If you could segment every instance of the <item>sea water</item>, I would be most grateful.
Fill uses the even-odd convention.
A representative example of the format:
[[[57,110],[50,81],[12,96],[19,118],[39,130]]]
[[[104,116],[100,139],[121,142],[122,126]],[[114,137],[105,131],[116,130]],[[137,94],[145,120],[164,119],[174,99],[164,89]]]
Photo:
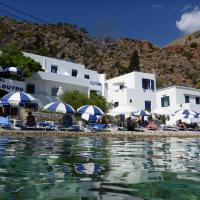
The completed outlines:
[[[16,138],[0,137],[0,200],[81,200],[93,199],[106,200],[121,200],[130,199],[139,200],[143,199],[148,200],[172,199],[181,200],[200,200],[200,139],[159,138],[155,139],[148,138],[132,140],[111,138],[82,137],[78,138],[67,137],[63,138]]]

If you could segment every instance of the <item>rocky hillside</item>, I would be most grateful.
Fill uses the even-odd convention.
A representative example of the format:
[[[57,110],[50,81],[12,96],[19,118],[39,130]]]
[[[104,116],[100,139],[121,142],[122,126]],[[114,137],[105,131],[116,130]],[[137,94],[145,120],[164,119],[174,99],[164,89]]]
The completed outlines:
[[[200,77],[200,34],[196,33],[195,38],[191,37],[189,41],[185,42],[180,41],[173,42],[165,48],[159,48],[150,42],[134,39],[125,38],[115,39],[109,38],[97,39],[89,35],[85,28],[80,28],[75,25],[64,23],[41,25],[43,24],[36,24],[20,21],[6,17],[0,17],[0,49],[7,43],[14,43],[24,51],[44,55],[50,56],[73,61],[85,64],[87,68],[96,70],[101,73],[106,73],[108,77],[114,77],[123,73],[128,66],[133,52],[136,48],[139,53],[141,67],[141,71],[146,72],[155,72],[157,76],[157,83],[159,87],[168,86],[175,84],[190,86],[198,86]]]

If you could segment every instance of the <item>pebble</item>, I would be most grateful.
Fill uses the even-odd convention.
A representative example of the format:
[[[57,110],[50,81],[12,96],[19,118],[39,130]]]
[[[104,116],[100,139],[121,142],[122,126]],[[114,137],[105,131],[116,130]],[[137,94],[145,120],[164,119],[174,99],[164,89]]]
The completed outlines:
[[[184,131],[147,131],[141,132],[127,131],[123,131],[103,132],[80,132],[60,131],[35,131],[7,130],[0,130],[0,136],[19,137],[48,137],[53,138],[70,136],[75,137],[95,137],[114,138],[130,138],[145,137],[143,138],[150,137],[170,137],[189,138],[200,137],[200,132]]]

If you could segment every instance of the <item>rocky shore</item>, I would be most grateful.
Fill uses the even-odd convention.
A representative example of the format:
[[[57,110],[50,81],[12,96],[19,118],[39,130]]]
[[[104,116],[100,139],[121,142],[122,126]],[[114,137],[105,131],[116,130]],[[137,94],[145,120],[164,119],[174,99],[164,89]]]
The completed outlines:
[[[0,130],[0,136],[17,137],[67,137],[94,137],[115,138],[131,138],[144,138],[149,137],[153,138],[160,137],[170,137],[189,138],[200,138],[200,132],[180,131],[155,131],[135,132],[125,131],[105,132],[79,132],[59,131],[28,131],[4,130]]]

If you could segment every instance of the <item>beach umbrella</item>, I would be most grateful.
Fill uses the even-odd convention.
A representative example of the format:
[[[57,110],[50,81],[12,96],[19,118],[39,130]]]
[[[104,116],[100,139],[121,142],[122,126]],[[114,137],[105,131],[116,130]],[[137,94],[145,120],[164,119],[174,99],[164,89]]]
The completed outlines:
[[[182,118],[187,119],[192,119],[199,118],[199,114],[193,115],[187,114],[189,115],[186,115]]]
[[[29,94],[22,92],[12,92],[8,94],[7,94],[0,99],[1,104],[19,105],[21,104],[36,103],[36,99],[32,96]]]
[[[147,111],[143,110],[138,110],[138,111],[132,114],[135,116],[150,116],[152,114]]]
[[[104,113],[99,107],[92,105],[85,105],[77,109],[77,112],[82,114],[85,113],[92,115],[96,115],[103,116],[104,114]]]
[[[96,115],[92,115],[87,113],[83,113],[81,116],[81,118],[87,121],[91,121],[95,122],[102,116]]]
[[[12,75],[17,75],[21,76],[22,74],[22,70],[16,67],[6,67],[4,70],[5,73],[8,73]]]
[[[75,112],[74,108],[70,105],[65,103],[53,102],[51,103],[50,103],[44,106],[43,110],[51,111],[53,112],[68,113],[73,113]]]
[[[58,96],[62,96],[64,93],[62,86],[60,86],[56,95]]]
[[[175,113],[175,115],[194,115],[195,116],[199,114],[195,111],[190,109],[179,109],[181,110],[177,110]]]
[[[158,108],[151,111],[152,114],[161,115],[172,115],[173,113],[173,112],[166,108]]]
[[[131,116],[131,113],[138,111],[135,109],[135,107],[128,105],[121,105],[119,106],[118,106],[114,108],[111,110],[110,111],[108,114],[112,116],[123,115],[125,115],[126,118]]]
[[[75,167],[76,172],[80,174],[86,174],[90,175],[99,173],[103,170],[105,169],[99,164],[93,163],[85,163],[83,164],[79,163],[81,164],[76,164]]]

